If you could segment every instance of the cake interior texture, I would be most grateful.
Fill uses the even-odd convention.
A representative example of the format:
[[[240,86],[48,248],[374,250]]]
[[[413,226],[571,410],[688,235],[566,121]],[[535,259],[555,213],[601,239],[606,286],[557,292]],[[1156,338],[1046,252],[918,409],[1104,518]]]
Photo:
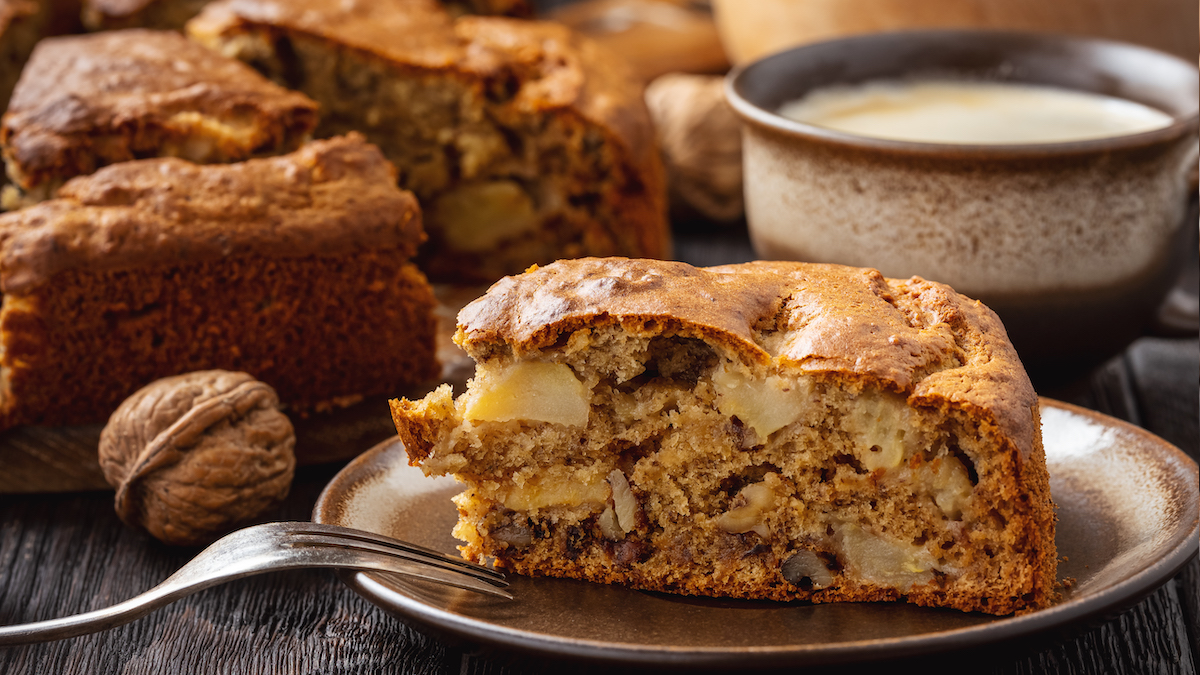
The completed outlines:
[[[352,255],[287,257],[251,255],[180,265],[157,265],[128,270],[63,272],[53,283],[22,294],[5,294],[0,315],[0,426],[100,423],[140,386],[169,375],[213,368],[246,372],[272,385],[293,412],[302,413],[359,400],[364,395],[393,391],[397,385],[436,377],[436,359],[431,348],[433,296],[424,277],[402,252],[393,250]],[[371,339],[364,338],[362,326],[375,326]],[[391,349],[400,341],[407,349]]]
[[[457,503],[463,556],[524,574],[569,577],[675,593],[814,602],[899,600],[1002,615],[1045,606],[1055,597],[1054,516],[1039,436],[1036,399],[1024,373],[996,363],[1013,358],[995,316],[937,283],[885,280],[876,273],[814,266],[800,270],[763,265],[684,272],[665,263],[616,271],[595,261],[584,263],[603,266],[588,273],[530,273],[541,278],[494,289],[460,315],[459,340],[477,362],[476,376],[456,401],[446,385],[419,401],[393,400],[393,416],[412,461],[429,474],[452,474],[466,486]],[[866,326],[827,310],[828,294],[843,291],[879,317]],[[739,282],[770,288],[762,274],[789,280],[789,290],[772,301],[728,291]],[[980,407],[995,391],[974,398],[950,392],[991,390],[998,384],[1012,387],[1013,408],[999,412]],[[732,339],[722,324],[739,313],[746,340]],[[910,380],[892,367],[923,352]],[[727,305],[715,322],[703,317],[708,302]],[[660,274],[684,274],[664,296]],[[971,369],[984,373],[972,386],[954,384]],[[569,299],[570,288],[591,301],[586,311]],[[680,310],[677,292],[700,299]],[[1000,336],[981,334],[973,313]]]
[[[225,54],[246,61],[276,81],[304,92],[322,105],[317,137],[360,130],[400,169],[400,186],[414,192],[420,201],[430,239],[423,250],[421,266],[435,280],[491,281],[534,264],[587,255],[664,256],[667,252],[664,182],[640,88],[620,67],[598,68],[597,46],[553,24],[488,17],[451,17],[433,2],[390,0],[372,5],[371,14],[359,16],[325,0],[311,6],[327,23],[319,26],[281,10],[282,17],[229,2],[215,3],[189,25],[189,34]]]

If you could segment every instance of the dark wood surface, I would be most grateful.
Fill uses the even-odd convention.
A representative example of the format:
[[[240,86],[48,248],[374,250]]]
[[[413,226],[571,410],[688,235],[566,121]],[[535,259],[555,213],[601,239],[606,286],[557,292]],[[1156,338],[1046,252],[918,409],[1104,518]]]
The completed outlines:
[[[40,675],[52,673],[442,673],[612,672],[613,666],[553,661],[526,654],[435,638],[411,627],[351,592],[329,571],[305,571],[262,575],[205,591],[127,625],[106,632],[47,644],[0,648],[0,673]],[[196,551],[169,547],[123,526],[114,514],[109,490],[65,493],[0,495],[0,624],[54,618],[114,604],[153,586],[189,559]],[[972,673],[1195,673],[1200,652],[1200,565],[1194,557],[1178,575],[1120,614],[1058,633],[958,654],[923,656],[909,665],[928,673],[967,668]],[[1200,444],[1200,343],[1194,338],[1143,338],[1123,354],[1076,381],[1041,393],[1135,422],[1174,443],[1196,458]],[[273,517],[279,519],[307,519],[320,491],[342,465],[329,463],[301,467],[287,502]],[[715,255],[725,261],[748,257],[743,238],[715,232],[700,243],[682,241],[677,256],[700,263]],[[899,664],[838,667],[835,672],[877,672]]]

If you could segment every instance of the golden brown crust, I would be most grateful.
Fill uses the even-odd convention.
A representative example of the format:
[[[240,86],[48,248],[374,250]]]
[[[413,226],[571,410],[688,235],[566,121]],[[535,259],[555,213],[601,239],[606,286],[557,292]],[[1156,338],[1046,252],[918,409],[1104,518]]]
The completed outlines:
[[[450,385],[442,385],[426,398],[418,401],[411,401],[407,399],[390,399],[389,404],[392,418],[399,436],[405,447],[410,464],[415,466],[431,454],[434,440],[445,433],[449,428],[452,417],[453,403]]]
[[[311,132],[317,121],[317,104],[302,94],[276,86],[240,62],[220,56],[172,32],[133,30],[45,39],[35,49],[18,84],[0,130],[0,142],[18,184],[25,190],[90,172],[103,165],[144,157],[175,155],[201,161],[231,161],[292,150]],[[188,144],[196,138],[206,138],[206,145]]]
[[[258,254],[276,256],[334,255],[351,254],[373,248],[399,249],[404,257],[411,257],[424,237],[416,198],[396,187],[394,168],[357,133],[344,137],[314,142],[289,155],[229,165],[200,166],[177,159],[154,159],[112,165],[91,176],[76,178],[61,188],[59,198],[0,217],[0,287],[8,294],[45,283],[68,269],[116,270],[214,260],[231,255]]]
[[[869,382],[908,395],[915,405],[963,409],[982,419],[991,419],[1015,444],[1026,461],[1033,454],[1036,434],[1029,413],[1037,406],[1034,390],[996,315],[980,303],[958,294],[945,285],[920,279],[888,280],[875,270],[822,264],[767,262],[699,269],[679,262],[591,258],[557,262],[496,283],[487,294],[461,310],[456,340],[478,361],[500,345],[518,355],[536,351],[582,327],[617,323],[642,334],[667,333],[700,338],[721,346],[747,363],[767,364],[774,357],[782,367],[801,372]],[[766,329],[785,333],[772,354],[756,341],[756,332]]]

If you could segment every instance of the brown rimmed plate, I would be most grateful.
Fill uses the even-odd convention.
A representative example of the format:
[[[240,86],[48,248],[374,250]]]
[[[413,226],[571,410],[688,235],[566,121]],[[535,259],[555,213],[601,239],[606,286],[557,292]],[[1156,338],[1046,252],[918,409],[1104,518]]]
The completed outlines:
[[[566,580],[509,576],[515,601],[507,601],[419,582],[398,581],[371,573],[347,572],[341,578],[364,598],[411,622],[451,636],[549,655],[643,664],[745,667],[822,664],[898,657],[982,645],[1061,628],[1125,608],[1171,577],[1198,551],[1200,500],[1197,464],[1172,445],[1132,425],[1075,406],[1042,399],[1043,432],[1053,495],[1059,509],[1059,575],[1076,580],[1058,605],[1022,616],[999,617],[886,603],[866,603],[818,605],[680,597]],[[431,479],[408,465],[403,445],[396,438],[370,449],[342,470],[323,491],[314,510],[314,521],[367,529],[454,554],[457,543],[449,533],[458,516],[450,498],[461,489],[451,478]]]

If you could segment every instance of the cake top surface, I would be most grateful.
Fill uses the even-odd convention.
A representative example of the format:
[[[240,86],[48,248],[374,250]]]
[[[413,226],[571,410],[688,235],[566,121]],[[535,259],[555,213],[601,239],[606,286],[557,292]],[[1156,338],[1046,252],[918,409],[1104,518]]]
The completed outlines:
[[[69,135],[142,124],[149,119],[166,119],[178,114],[196,114],[233,120],[256,116],[280,116],[297,111],[305,112],[315,126],[317,104],[306,96],[274,84],[243,63],[222,56],[172,31],[132,29],[83,35],[46,38],[38,44],[23,71],[4,119],[4,138],[18,133],[24,135]]]
[[[886,279],[877,270],[813,263],[761,262],[705,268],[665,261],[591,258],[559,262],[502,280],[459,313],[457,341],[479,361],[503,343],[519,357],[556,345],[561,337],[579,329],[614,323],[642,335],[665,334],[701,338],[745,363],[789,372],[848,378],[906,394],[915,405],[969,407],[992,418],[1027,453],[1032,451],[1035,436],[1030,413],[1038,399],[997,315],[980,303],[958,294],[948,286],[914,277],[908,280]]]
[[[395,170],[378,149],[356,133],[323,141],[315,141],[288,155],[233,164],[199,165],[175,158],[159,158],[114,164],[88,176],[73,178],[58,191],[58,198],[0,216],[0,291],[11,293],[32,289],[68,269],[120,270],[159,264],[176,264],[243,255],[293,257],[400,248],[411,256],[425,237],[415,196],[397,187]]]
[[[653,130],[642,97],[642,88],[630,69],[618,58],[594,42],[558,23],[487,16],[453,17],[435,0],[216,0],[187,25],[188,33],[206,44],[217,45],[223,36],[258,26],[306,34],[378,57],[402,68],[456,73],[460,77],[481,79],[489,88],[489,96],[511,97],[511,104],[533,111],[569,108],[616,133],[635,156],[653,151]]]

